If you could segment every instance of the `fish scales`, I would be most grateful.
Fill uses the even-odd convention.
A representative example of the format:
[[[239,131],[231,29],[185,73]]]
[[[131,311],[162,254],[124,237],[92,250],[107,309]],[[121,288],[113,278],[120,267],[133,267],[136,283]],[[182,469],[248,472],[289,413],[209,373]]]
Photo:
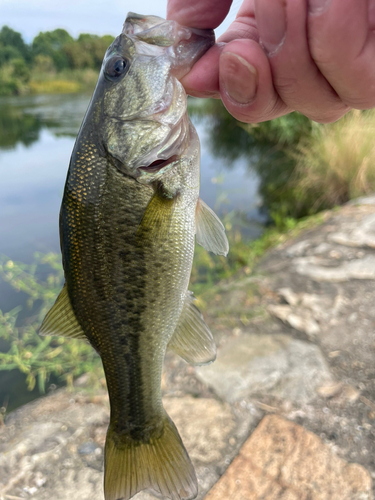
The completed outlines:
[[[84,165],[73,158],[70,172],[86,170],[91,164],[101,180],[95,205],[87,210],[84,194],[76,204],[76,193],[89,176],[80,173],[67,181],[75,185],[64,194],[62,214],[62,240],[68,242],[63,251],[64,261],[70,262],[70,279],[66,282],[73,309],[87,336],[102,358],[110,395],[113,422],[125,431],[127,426],[139,435],[144,427],[150,425],[150,419],[155,420],[155,411],[159,421],[162,410],[160,384],[162,362],[166,346],[175,328],[182,305],[181,297],[187,288],[194,248],[194,216],[195,206],[185,197],[179,197],[173,211],[173,221],[169,229],[168,239],[160,243],[136,232],[153,191],[149,186],[138,184],[134,189],[134,180],[121,174],[118,170],[109,167],[94,153]],[[199,182],[197,178],[190,181],[197,186]]]
[[[77,138],[70,164],[60,214],[61,247],[66,283],[55,304],[44,320],[40,331],[41,335],[62,335],[88,340],[101,357],[108,387],[111,413],[105,452],[105,476],[104,487],[106,500],[129,499],[140,490],[149,488],[173,500],[194,499],[197,493],[197,483],[193,467],[176,428],[164,410],[161,395],[161,376],[163,360],[168,346],[194,365],[210,362],[215,358],[216,349],[210,332],[187,289],[192,265],[195,240],[214,253],[227,254],[228,246],[223,227],[215,215],[199,198],[199,139],[187,116],[185,92],[178,80],[213,43],[213,32],[195,30],[152,16],[129,14],[122,33],[108,49],[95,92]]]

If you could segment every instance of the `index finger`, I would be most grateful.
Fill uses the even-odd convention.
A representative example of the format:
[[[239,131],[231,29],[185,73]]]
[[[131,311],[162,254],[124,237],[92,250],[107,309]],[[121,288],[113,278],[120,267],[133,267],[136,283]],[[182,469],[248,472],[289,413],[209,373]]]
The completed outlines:
[[[220,25],[225,18],[229,11],[233,0],[168,0],[167,5],[167,19],[173,20],[184,26],[202,29],[214,29]]]

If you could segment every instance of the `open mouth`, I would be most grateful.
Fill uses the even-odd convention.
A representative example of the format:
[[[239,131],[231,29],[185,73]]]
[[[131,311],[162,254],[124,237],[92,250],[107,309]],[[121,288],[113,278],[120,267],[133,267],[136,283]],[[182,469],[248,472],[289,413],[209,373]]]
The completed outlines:
[[[166,160],[160,159],[153,162],[148,166],[143,166],[139,167],[139,169],[145,172],[151,173],[155,173],[160,171],[164,167],[178,159],[179,157],[178,155],[174,155]]]

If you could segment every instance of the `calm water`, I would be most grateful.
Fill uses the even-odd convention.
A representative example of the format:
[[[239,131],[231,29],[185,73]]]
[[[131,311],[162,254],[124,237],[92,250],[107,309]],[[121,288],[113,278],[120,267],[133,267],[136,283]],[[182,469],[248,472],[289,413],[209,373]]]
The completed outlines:
[[[59,252],[58,217],[63,189],[70,156],[78,130],[88,104],[90,95],[64,95],[0,98],[0,255],[5,255],[13,260],[31,263],[34,251]],[[201,141],[202,152],[201,173],[201,198],[222,216],[230,212],[236,213],[235,220],[241,221],[242,231],[252,239],[261,233],[265,218],[260,209],[259,178],[248,166],[249,161],[241,157],[229,165],[226,159],[214,156],[209,148],[210,122],[201,118],[196,125]],[[9,285],[0,281],[0,310],[7,311],[23,302],[25,298],[13,291]],[[0,372],[0,407],[4,396],[1,388],[7,387],[19,391],[24,381],[12,372],[5,374]]]
[[[58,251],[58,215],[69,159],[76,135],[89,101],[89,95],[53,95],[0,99],[0,252],[16,260],[30,261],[34,251]],[[259,184],[257,175],[248,169],[248,160],[238,159],[229,166],[227,160],[213,157],[207,145],[207,138],[210,132],[210,124],[203,121],[196,125],[202,143],[201,194],[202,199],[222,215],[226,212],[237,210],[245,214],[248,220],[246,231],[252,236],[258,236],[264,218],[259,211],[260,199],[257,193]]]

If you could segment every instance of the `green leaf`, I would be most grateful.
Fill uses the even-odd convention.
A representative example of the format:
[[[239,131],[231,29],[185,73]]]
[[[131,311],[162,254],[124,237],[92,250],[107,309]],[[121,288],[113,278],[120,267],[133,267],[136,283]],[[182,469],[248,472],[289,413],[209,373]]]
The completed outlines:
[[[47,376],[46,375],[46,370],[43,368],[39,370],[38,375],[38,384],[39,390],[41,393],[45,393],[45,384]]]
[[[18,366],[17,364],[13,363],[11,364],[6,365],[2,364],[0,366],[0,371],[9,371],[17,368]]]

